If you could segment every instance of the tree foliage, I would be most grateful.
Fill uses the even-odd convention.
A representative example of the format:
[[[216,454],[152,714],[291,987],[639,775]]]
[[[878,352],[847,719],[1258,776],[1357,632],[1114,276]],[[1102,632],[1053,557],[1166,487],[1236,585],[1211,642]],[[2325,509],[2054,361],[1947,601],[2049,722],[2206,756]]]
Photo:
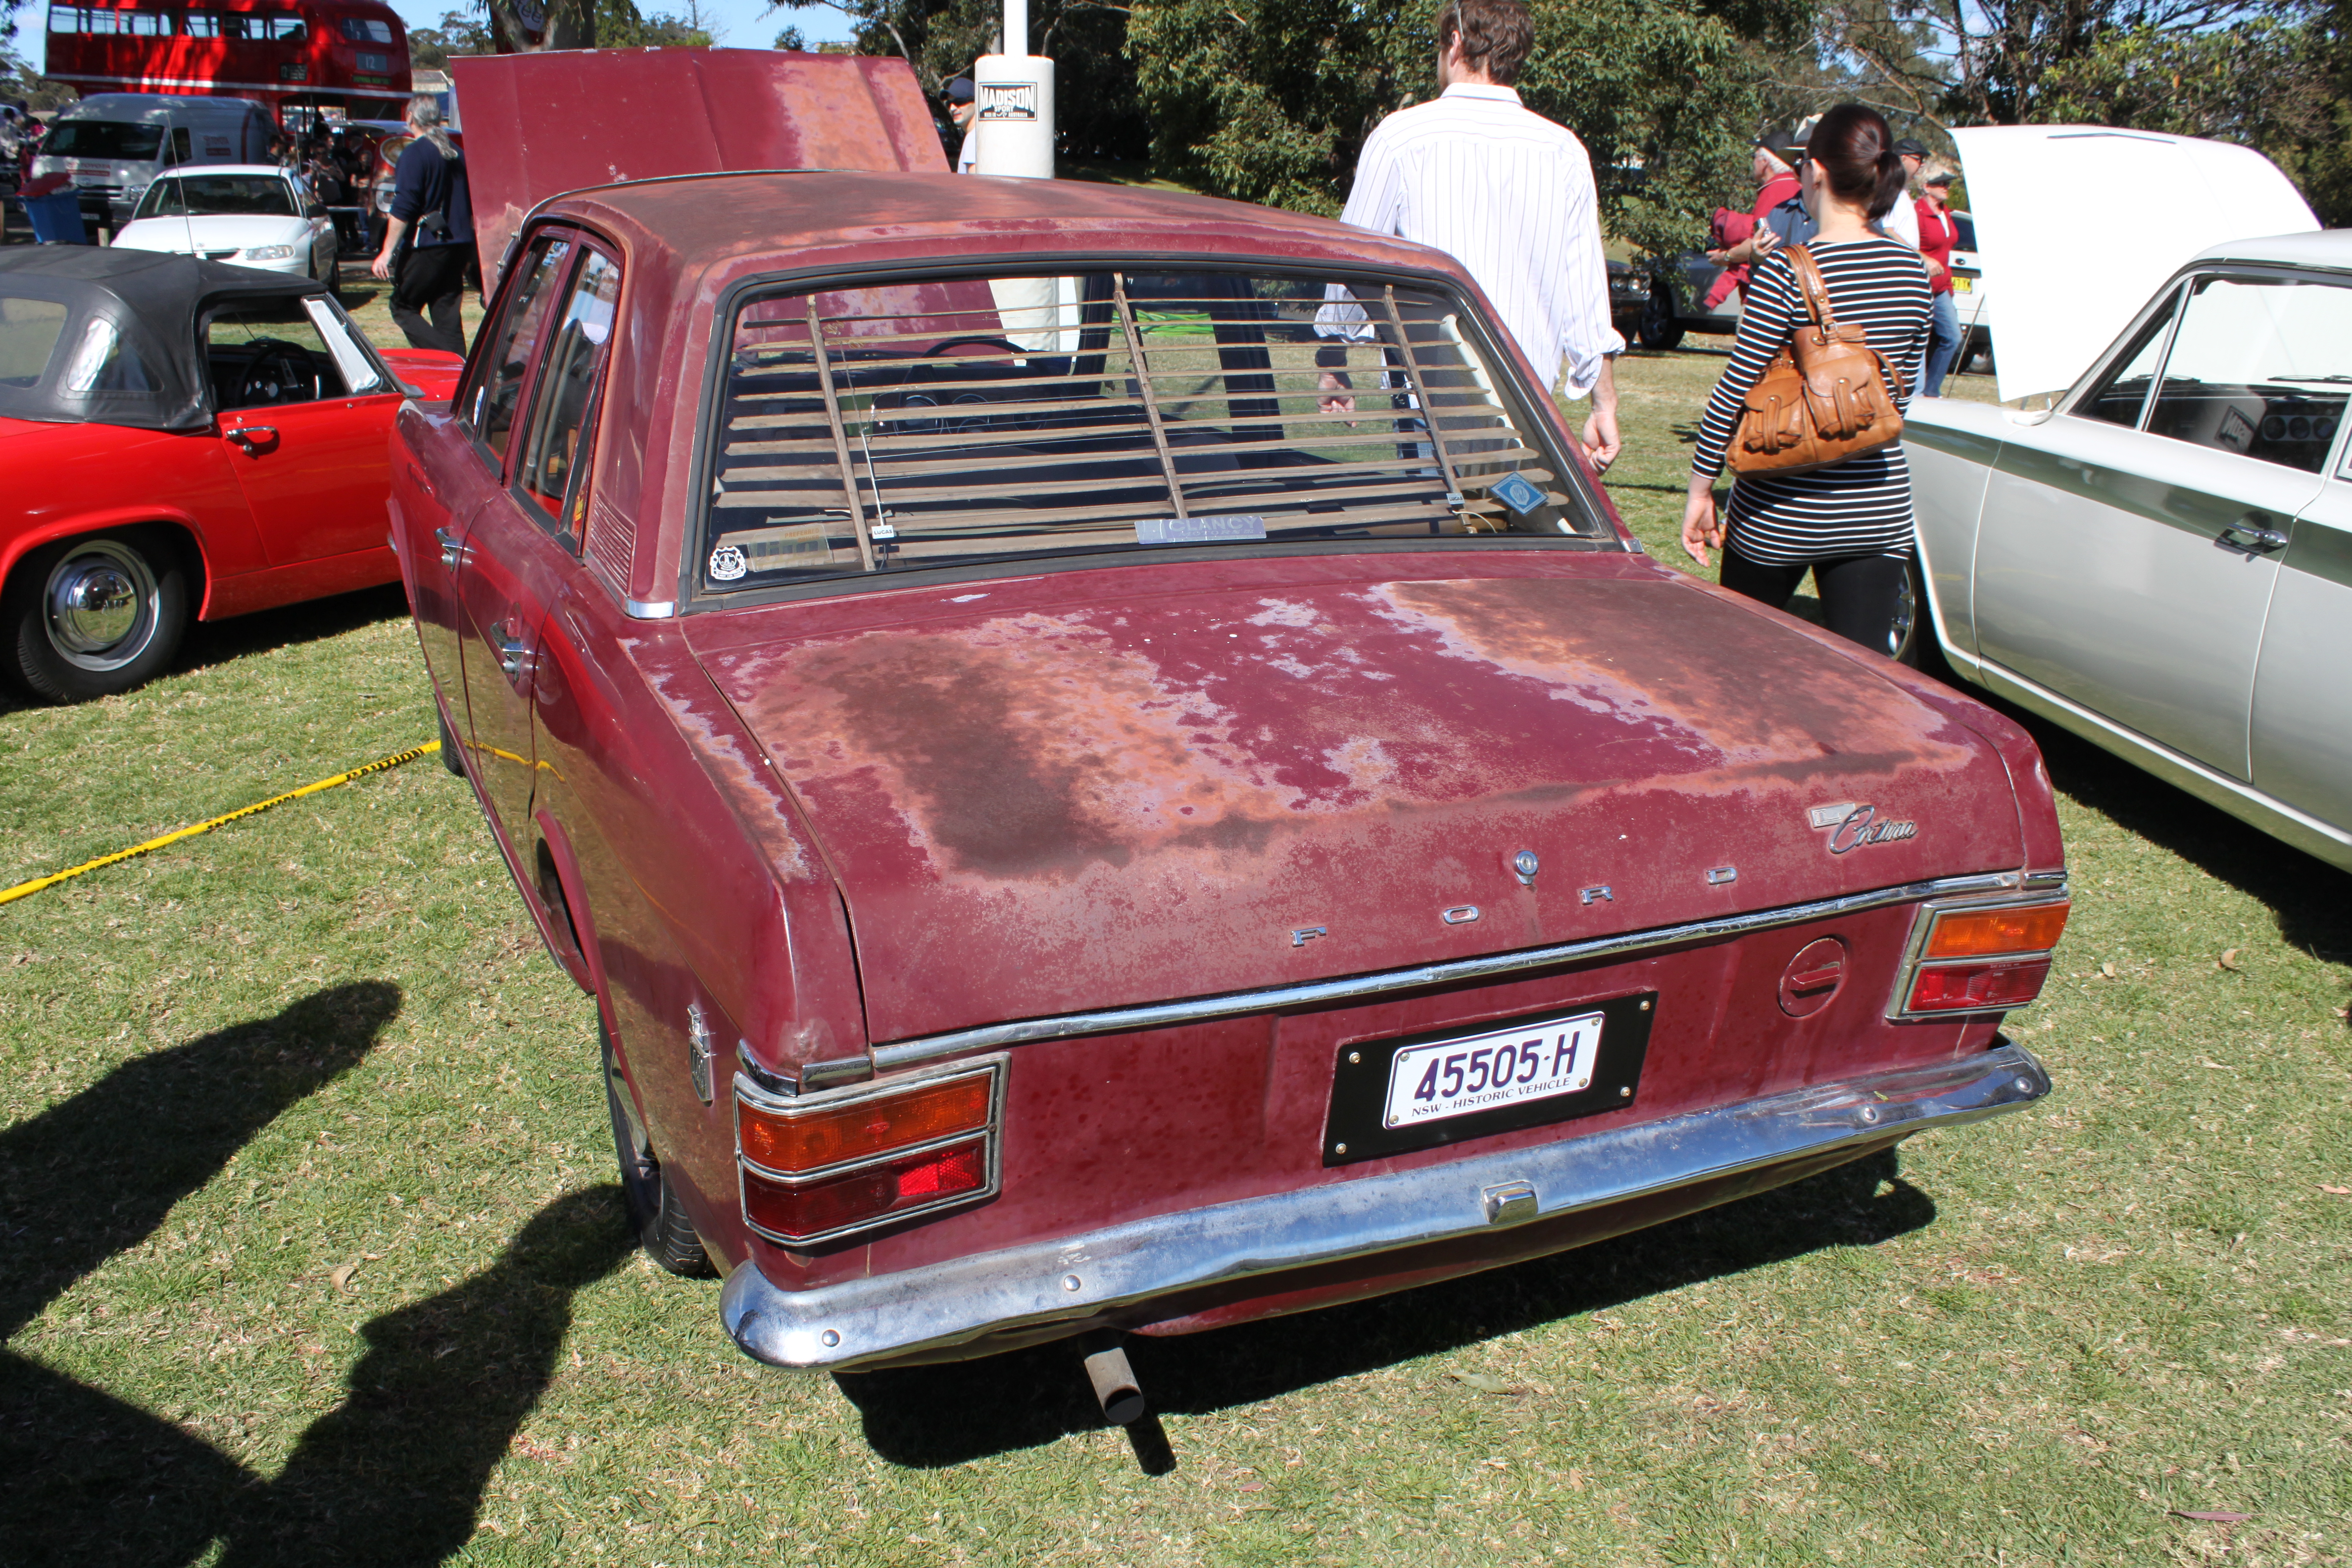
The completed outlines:
[[[1141,159],[1149,153],[1150,136],[1137,98],[1136,71],[1126,52],[1127,7],[1101,0],[1032,0],[1027,50],[1055,58],[1057,142],[1062,154],[1084,158]],[[772,9],[834,9],[848,18],[855,31],[856,53],[905,57],[945,118],[945,100],[938,96],[947,81],[970,72],[977,57],[998,51],[1003,15],[1001,0],[776,0]]]
[[[1342,206],[1362,142],[1383,115],[1435,92],[1433,5],[1400,8],[1339,0],[1140,0],[1129,23],[1129,47],[1151,120],[1156,166],[1223,195],[1329,214]],[[1538,40],[1518,84],[1529,106],[1575,131],[1592,155],[1608,229],[1642,248],[1664,253],[1696,242],[1717,202],[1744,195],[1747,152],[1760,120],[1759,72],[1747,45],[1803,39],[1811,31],[1810,0],[1622,0],[1604,7],[1566,0],[1529,0]]]

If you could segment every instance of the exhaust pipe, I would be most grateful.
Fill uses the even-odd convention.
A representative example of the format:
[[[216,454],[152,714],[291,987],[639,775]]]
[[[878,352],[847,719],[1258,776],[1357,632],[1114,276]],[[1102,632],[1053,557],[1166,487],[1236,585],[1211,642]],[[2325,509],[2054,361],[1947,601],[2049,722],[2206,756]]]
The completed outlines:
[[[1103,1332],[1087,1336],[1081,1341],[1084,1368],[1105,1419],[1113,1426],[1129,1426],[1144,1416],[1148,1406],[1128,1358],[1115,1333]]]

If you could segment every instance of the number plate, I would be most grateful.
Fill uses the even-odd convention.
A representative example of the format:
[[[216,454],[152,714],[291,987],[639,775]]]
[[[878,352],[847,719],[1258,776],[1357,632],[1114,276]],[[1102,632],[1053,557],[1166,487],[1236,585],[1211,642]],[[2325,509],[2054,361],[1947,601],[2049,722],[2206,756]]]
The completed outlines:
[[[1645,1054],[1655,992],[1552,1010],[1507,1024],[1472,1030],[1454,1028],[1398,1039],[1345,1046],[1339,1050],[1323,1153],[1327,1167],[1590,1115],[1632,1104]]]
[[[1953,280],[1954,289],[1958,292],[1973,292],[1973,279],[1964,277],[1955,277]]]

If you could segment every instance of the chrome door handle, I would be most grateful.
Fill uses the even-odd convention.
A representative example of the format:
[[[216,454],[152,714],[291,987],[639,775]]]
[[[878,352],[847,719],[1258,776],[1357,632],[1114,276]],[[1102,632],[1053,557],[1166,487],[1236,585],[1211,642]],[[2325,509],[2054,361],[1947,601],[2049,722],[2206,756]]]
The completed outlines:
[[[2216,546],[2251,559],[2282,549],[2290,542],[2287,532],[2263,526],[2272,520],[2262,512],[2249,512],[2236,522],[2222,529],[2214,540]]]
[[[435,537],[439,545],[442,562],[446,569],[455,572],[465,559],[465,547],[449,528],[443,527],[436,529]]]
[[[226,438],[238,444],[250,453],[262,447],[276,445],[278,432],[273,427],[266,426],[252,426],[233,428],[225,433]]]
[[[502,622],[492,627],[502,671],[511,680],[519,679],[523,673],[529,662],[525,643],[516,636],[514,623]]]

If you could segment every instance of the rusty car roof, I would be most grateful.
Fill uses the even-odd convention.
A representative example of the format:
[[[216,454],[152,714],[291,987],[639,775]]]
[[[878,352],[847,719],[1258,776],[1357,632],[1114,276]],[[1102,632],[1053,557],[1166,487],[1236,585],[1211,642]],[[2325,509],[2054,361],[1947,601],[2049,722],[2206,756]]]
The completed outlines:
[[[628,247],[635,260],[653,260],[681,277],[717,268],[730,279],[760,272],[905,259],[934,262],[974,253],[1060,255],[1073,251],[1361,264],[1439,271],[1466,282],[1466,273],[1445,253],[1319,217],[1202,196],[1107,184],[934,174],[808,170],[693,175],[583,188],[552,199],[541,210],[601,229]]]

